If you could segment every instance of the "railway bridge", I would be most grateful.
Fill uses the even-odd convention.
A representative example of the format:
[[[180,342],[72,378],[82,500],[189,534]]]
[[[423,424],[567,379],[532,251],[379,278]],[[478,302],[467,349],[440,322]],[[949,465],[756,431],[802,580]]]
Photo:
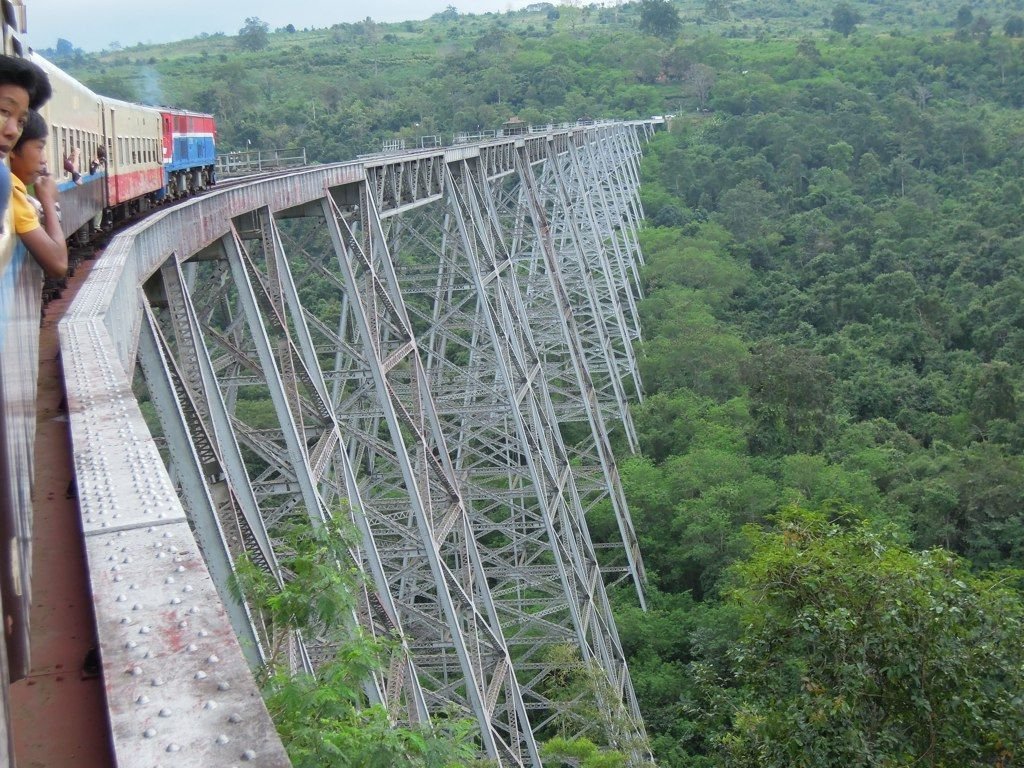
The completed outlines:
[[[639,161],[643,144],[661,120],[543,127],[526,134],[296,170],[225,188],[152,216],[112,240],[58,326],[77,497],[113,757],[118,767],[287,765],[252,674],[283,641],[295,671],[312,671],[332,652],[314,632],[283,637],[230,589],[235,565],[243,555],[280,584],[286,582],[287,527],[297,521],[317,529],[340,516],[355,532],[345,566],[364,575],[351,620],[373,637],[387,639],[390,657],[365,689],[398,722],[423,723],[455,713],[476,721],[482,753],[500,766],[541,766],[537,737],[557,727],[583,737],[598,727],[638,765],[650,761],[643,726],[608,599],[608,588],[629,589],[644,604],[643,566],[612,447],[637,448],[628,403],[642,394],[633,345],[639,338]],[[32,483],[33,412],[11,395],[31,390],[4,359],[4,443],[10,468],[6,498],[27,499]],[[33,536],[31,510],[15,521],[20,605],[4,612],[20,617],[6,639],[13,679],[26,675],[31,663],[32,552],[48,545]],[[567,652],[599,680],[588,693],[557,694]],[[5,716],[14,707],[5,682]]]

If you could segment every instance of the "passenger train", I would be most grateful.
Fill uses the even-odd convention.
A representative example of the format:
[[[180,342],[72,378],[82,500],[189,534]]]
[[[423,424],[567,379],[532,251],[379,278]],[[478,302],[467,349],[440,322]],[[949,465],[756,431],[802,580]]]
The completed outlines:
[[[216,126],[212,115],[162,107],[144,106],[97,95],[47,60],[31,52],[27,57],[45,70],[53,87],[53,97],[40,111],[50,127],[51,135],[47,143],[48,165],[59,185],[63,232],[69,238],[75,233],[85,234],[98,223],[101,211],[107,223],[114,223],[159,204],[205,189],[214,183]]]

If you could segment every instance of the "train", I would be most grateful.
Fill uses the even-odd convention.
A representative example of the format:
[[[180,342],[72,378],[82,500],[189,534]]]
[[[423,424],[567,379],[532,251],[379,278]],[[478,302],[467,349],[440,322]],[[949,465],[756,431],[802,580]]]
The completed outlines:
[[[216,144],[216,122],[213,115],[180,109],[135,104],[96,94],[42,56],[30,51],[26,56],[46,71],[54,91],[51,100],[39,110],[51,129],[47,144],[48,166],[58,183],[63,233],[67,238],[87,236],[102,226],[112,226],[150,208],[203,190],[215,184]]]

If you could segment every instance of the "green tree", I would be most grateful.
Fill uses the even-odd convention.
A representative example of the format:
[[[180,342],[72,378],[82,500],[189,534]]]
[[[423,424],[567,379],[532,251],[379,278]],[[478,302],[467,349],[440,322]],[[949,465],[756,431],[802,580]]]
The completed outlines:
[[[955,27],[959,30],[963,30],[970,26],[974,19],[973,10],[969,5],[963,5],[958,9],[955,23]]]
[[[670,0],[640,0],[640,29],[644,32],[668,39],[675,39],[681,24],[677,10]]]
[[[727,723],[719,739],[729,768],[824,768],[828,766],[911,765],[974,767],[1018,764],[1024,742],[1024,648],[1019,641],[1024,624],[1019,572],[988,576],[973,575],[965,563],[943,549],[917,553],[900,544],[893,532],[794,508],[781,515],[776,531],[755,534],[751,559],[732,570],[735,586],[729,597],[744,613],[747,630],[731,654],[738,691],[728,699]]]
[[[381,666],[381,656],[390,650],[365,637],[352,620],[360,582],[356,569],[342,565],[351,562],[349,535],[340,523],[335,522],[316,530],[298,524],[278,533],[291,554],[279,563],[289,576],[281,585],[246,556],[238,559],[232,589],[260,618],[271,637],[267,666],[260,674],[268,707],[294,768],[347,768],[351,766],[408,766],[412,768],[440,768],[469,764],[477,753],[472,735],[475,723],[455,717],[432,729],[396,726],[381,706],[369,706],[362,687],[369,674]],[[318,639],[324,649],[334,649],[334,656],[321,663],[313,674],[291,673],[287,657],[288,639],[296,631]]]
[[[763,344],[754,350],[744,369],[744,380],[749,387],[751,426],[748,442],[751,453],[775,455],[794,453],[817,453],[822,449],[834,426],[832,409],[834,380],[823,358],[799,347],[785,347]]]
[[[1004,23],[1004,34],[1009,37],[1019,37],[1024,36],[1024,18],[1017,16],[1012,16]]]
[[[266,48],[269,44],[269,24],[256,17],[247,17],[244,26],[239,30],[237,38],[237,45],[244,50],[251,51],[258,51]]]
[[[860,13],[846,3],[841,3],[833,7],[830,28],[846,37],[847,37],[855,31],[856,27],[862,20]]]

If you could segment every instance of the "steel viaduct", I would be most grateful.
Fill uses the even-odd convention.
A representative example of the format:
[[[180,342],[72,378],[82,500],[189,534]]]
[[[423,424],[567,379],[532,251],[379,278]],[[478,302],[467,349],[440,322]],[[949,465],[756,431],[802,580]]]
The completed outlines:
[[[280,636],[228,588],[235,563],[243,553],[281,584],[282,525],[298,519],[315,528],[340,515],[357,531],[348,563],[366,576],[353,618],[371,636],[389,639],[391,657],[365,687],[397,722],[425,723],[454,711],[477,722],[481,752],[500,766],[541,766],[537,737],[557,724],[582,737],[598,726],[578,703],[552,694],[566,647],[600,678],[594,694],[613,732],[606,735],[639,766],[650,760],[643,726],[606,590],[627,587],[644,604],[644,569],[611,445],[637,448],[628,402],[642,394],[633,344],[639,339],[639,162],[643,145],[662,120],[555,126],[443,148],[362,157],[357,162],[311,167],[232,186],[156,214],[111,241],[58,327],[75,482],[114,761],[120,767],[288,765],[252,676]],[[30,414],[5,413],[4,446],[15,472],[7,496],[26,500],[33,477]],[[31,552],[48,544],[33,538],[31,510],[17,523],[24,615],[31,617]],[[286,638],[293,669],[311,671],[331,652],[313,635]],[[9,650],[11,679],[23,676],[28,656]],[[32,386],[4,381],[5,399]],[[12,704],[5,678],[3,708],[9,725]]]

